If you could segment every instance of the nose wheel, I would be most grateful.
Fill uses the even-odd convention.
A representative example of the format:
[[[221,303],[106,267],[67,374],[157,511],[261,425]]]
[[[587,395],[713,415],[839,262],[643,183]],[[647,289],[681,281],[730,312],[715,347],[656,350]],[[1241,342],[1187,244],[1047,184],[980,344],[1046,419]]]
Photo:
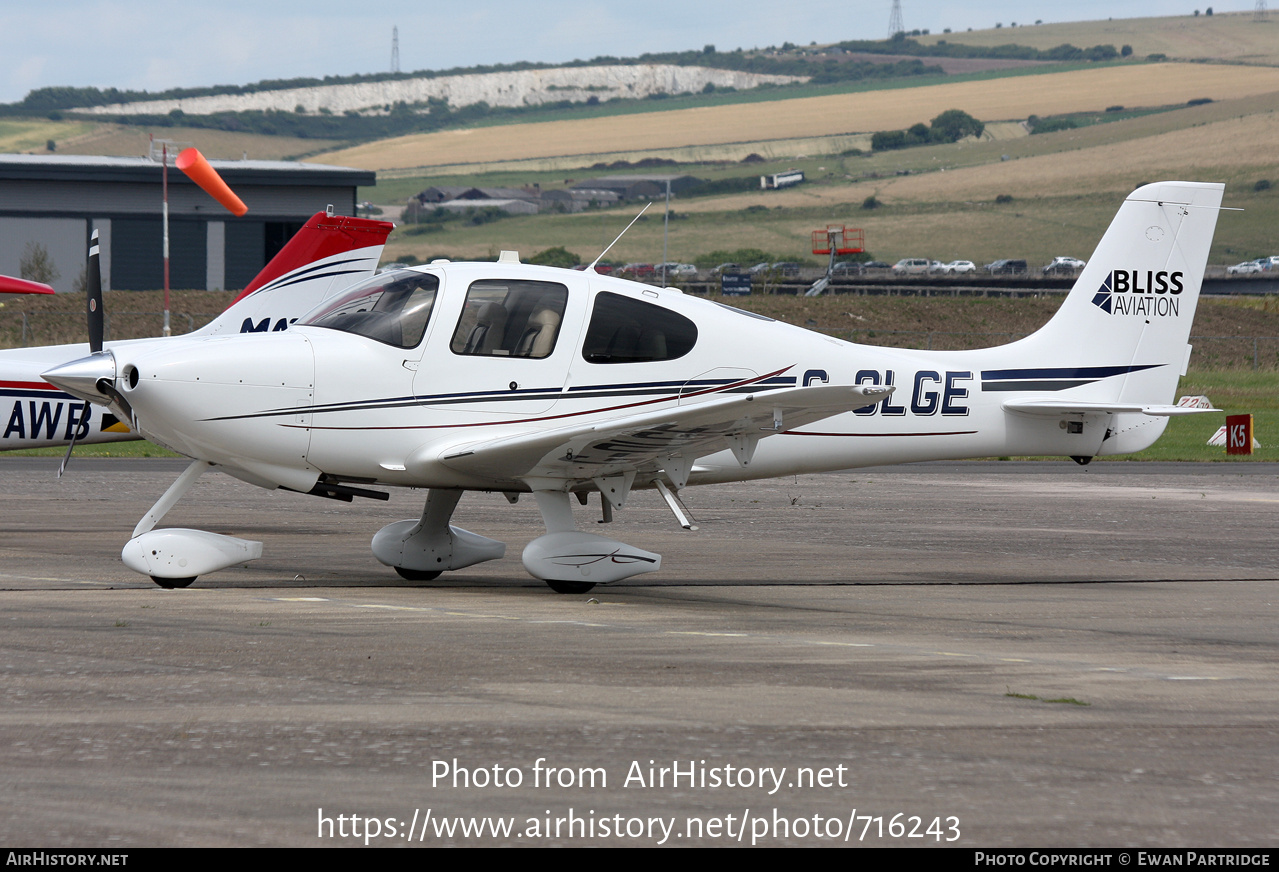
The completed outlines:
[[[397,574],[403,578],[410,581],[430,581],[435,579],[442,575],[442,571],[429,571],[415,570],[400,566],[395,566],[394,568]]]
[[[174,589],[185,588],[189,586],[196,580],[196,576],[181,578],[164,578],[152,575],[151,578],[155,584],[164,589]]]
[[[546,580],[546,583],[554,592],[562,594],[583,594],[588,592],[596,586],[595,583],[582,582],[566,580]]]

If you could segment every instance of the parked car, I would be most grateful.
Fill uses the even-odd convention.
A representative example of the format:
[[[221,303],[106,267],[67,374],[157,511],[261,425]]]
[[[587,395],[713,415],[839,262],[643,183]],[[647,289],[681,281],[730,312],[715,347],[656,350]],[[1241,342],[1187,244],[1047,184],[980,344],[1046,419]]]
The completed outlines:
[[[616,269],[616,264],[609,262],[601,262],[595,265],[595,271],[597,274],[606,275],[613,273]],[[573,267],[574,270],[585,271],[589,268],[589,264],[579,264]]]
[[[891,265],[885,262],[877,261],[869,261],[862,264],[863,272],[878,271],[886,271],[892,269]]]
[[[898,261],[892,268],[893,273],[897,275],[912,275],[926,273],[929,269],[932,263],[929,259],[917,258],[907,258]]]
[[[796,277],[800,274],[801,266],[799,263],[791,262],[776,262],[771,265],[772,270],[783,276],[790,277]]]
[[[629,263],[622,267],[619,274],[631,277],[638,278],[651,277],[656,273],[653,264],[647,263]]]
[[[855,276],[864,274],[866,270],[866,265],[858,262],[839,262],[834,264],[831,274],[834,276]]]
[[[1262,266],[1263,270],[1279,269],[1279,255],[1259,258],[1256,261]]]
[[[734,274],[741,272],[741,267],[738,263],[727,262],[719,265],[711,271],[711,275]]]
[[[964,260],[956,260],[943,265],[941,271],[945,274],[950,275],[974,273],[976,270],[976,266],[972,261]]]
[[[667,276],[683,276],[696,275],[697,269],[695,265],[686,263],[670,262],[658,265],[654,268],[659,271],[664,267]]]
[[[768,262],[761,262],[763,263],[758,263],[750,267],[747,272],[752,275],[758,275],[768,271],[772,268],[772,264]]]
[[[986,265],[985,269],[992,275],[1019,275],[1028,273],[1028,265],[1026,259],[1002,259]]]
[[[1058,256],[1045,266],[1042,271],[1044,275],[1072,275],[1083,269],[1087,262],[1076,258],[1065,256]]]
[[[1226,268],[1226,273],[1230,275],[1256,274],[1263,271],[1261,264],[1256,261],[1246,261]]]

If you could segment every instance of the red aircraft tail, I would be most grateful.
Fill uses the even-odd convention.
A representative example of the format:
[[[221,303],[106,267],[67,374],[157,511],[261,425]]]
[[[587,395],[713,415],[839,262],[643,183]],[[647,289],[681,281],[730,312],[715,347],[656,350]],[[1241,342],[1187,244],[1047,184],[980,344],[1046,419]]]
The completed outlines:
[[[266,266],[220,316],[197,333],[207,335],[232,332],[261,332],[281,330],[332,295],[374,274],[385,242],[394,225],[389,222],[354,217],[334,216],[321,212],[315,214]]]

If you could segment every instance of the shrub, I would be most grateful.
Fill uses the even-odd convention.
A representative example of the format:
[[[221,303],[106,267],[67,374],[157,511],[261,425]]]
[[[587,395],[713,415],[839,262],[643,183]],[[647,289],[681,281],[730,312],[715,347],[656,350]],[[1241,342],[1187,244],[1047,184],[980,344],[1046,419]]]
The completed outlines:
[[[533,255],[529,259],[527,263],[565,268],[570,268],[581,262],[579,257],[561,246],[546,249]]]
[[[20,259],[20,277],[27,280],[46,284],[50,284],[60,278],[60,274],[47,249],[41,244],[34,242],[28,242]]]
[[[1054,119],[1041,119],[1037,121],[1031,131],[1031,135],[1071,129],[1075,129],[1078,125],[1073,119],[1065,118],[1058,118]]]
[[[928,134],[932,140],[938,142],[955,142],[967,136],[980,137],[984,131],[984,124],[974,117],[964,111],[956,109],[951,109],[940,114],[930,122],[931,128]]]
[[[1262,192],[1271,189],[1271,182],[1267,179],[1261,179],[1254,184],[1253,188],[1254,192]]]
[[[905,131],[896,130],[894,131],[883,131],[877,132],[872,135],[872,150],[877,151],[898,149],[906,147],[907,143]]]
[[[1012,195],[1005,194],[1001,194],[996,196],[995,201],[996,204],[1005,204],[1013,202],[1014,199]]]
[[[873,195],[866,197],[860,207],[864,210],[873,210],[878,208],[883,204]]]

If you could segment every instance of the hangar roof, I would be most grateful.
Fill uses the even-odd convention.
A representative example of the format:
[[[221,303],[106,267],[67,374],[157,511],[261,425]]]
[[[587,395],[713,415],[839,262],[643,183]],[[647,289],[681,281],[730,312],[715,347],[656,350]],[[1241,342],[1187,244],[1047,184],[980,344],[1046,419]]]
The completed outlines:
[[[0,154],[0,179],[123,182],[159,182],[162,164],[144,157]],[[229,185],[246,184],[329,186],[368,186],[376,184],[376,174],[372,171],[292,161],[246,160],[210,160],[211,164]],[[170,182],[190,182],[181,172],[170,173]]]

